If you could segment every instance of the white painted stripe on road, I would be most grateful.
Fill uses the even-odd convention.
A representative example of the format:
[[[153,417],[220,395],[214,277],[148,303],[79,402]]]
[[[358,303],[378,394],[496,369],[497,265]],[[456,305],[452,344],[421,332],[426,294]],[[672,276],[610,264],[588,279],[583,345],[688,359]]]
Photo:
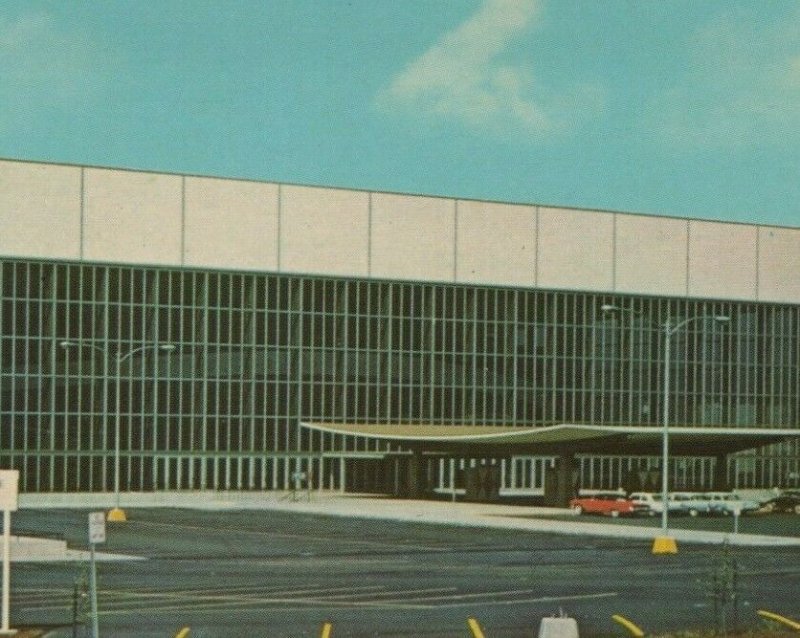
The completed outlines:
[[[431,546],[399,543],[389,544],[382,540],[376,541],[349,539],[343,539],[338,536],[311,536],[300,534],[292,534],[251,530],[234,527],[218,527],[187,525],[182,525],[178,523],[165,523],[142,521],[128,523],[148,527],[162,527],[185,530],[200,530],[206,532],[232,532],[243,535],[263,537],[271,539],[277,538],[290,539],[301,539],[305,541],[316,541],[326,543],[334,542],[343,545],[361,546],[368,545],[379,547],[384,551],[388,548],[395,548],[436,552],[447,550],[441,546]]]
[[[310,607],[422,609],[529,604],[577,601],[616,597],[618,592],[605,592],[564,596],[530,596],[540,590],[529,589],[458,593],[456,587],[403,590],[388,589],[382,585],[355,587],[308,587],[294,590],[276,587],[268,592],[263,588],[246,587],[242,586],[224,589],[182,590],[161,591],[117,590],[101,594],[102,610],[100,615],[120,615],[141,613],[142,603],[146,604],[149,613],[162,613],[187,611],[211,613],[222,609],[235,610],[252,610],[258,606],[305,609]],[[20,612],[27,611],[65,610],[69,607],[68,603],[54,604],[46,598],[48,592],[66,594],[67,589],[48,589],[28,590],[32,597],[16,597],[15,606]]]
[[[512,605],[538,603],[567,602],[608,598],[619,597],[619,592],[603,592],[601,593],[566,596],[555,596],[526,598],[509,600],[491,601],[483,601],[457,602],[434,606],[437,608],[444,608],[463,607],[480,605],[481,607],[488,606]]]
[[[281,598],[263,598],[261,599],[232,600],[198,605],[188,600],[183,605],[157,606],[150,605],[147,610],[148,614],[160,613],[189,612],[194,614],[201,613],[215,613],[221,610],[237,611],[258,610],[259,605],[272,607],[279,605],[278,609],[282,611],[293,608],[298,609],[319,608],[364,608],[397,609],[432,609],[433,607],[419,604],[413,605],[383,601],[372,602],[366,601],[333,601],[325,599]],[[126,609],[105,609],[98,612],[102,616],[142,614],[141,607]]]
[[[450,587],[446,588],[435,588],[411,590],[407,590],[395,591],[397,590],[361,594],[361,596],[391,596],[399,594],[403,596],[403,601],[406,602],[410,600],[418,600],[418,598],[407,598],[407,594],[434,593],[440,593],[457,591],[457,587]],[[333,600],[347,596],[346,594],[339,596],[330,596],[325,599],[327,600]],[[348,596],[351,600],[357,597],[358,595],[354,596]]]
[[[199,600],[245,602],[252,600],[254,596],[259,600],[265,600],[264,595],[268,591],[271,595],[267,600],[272,600],[274,596],[311,595],[320,594],[325,595],[332,594],[336,597],[342,591],[342,595],[363,592],[363,595],[381,595],[385,589],[384,585],[355,587],[339,587],[333,588],[317,586],[293,590],[284,588],[255,588],[251,586],[220,589],[190,590],[113,590],[99,593],[102,604],[117,606],[135,605],[140,609],[143,602],[149,606],[155,604],[172,604],[176,602],[186,600],[190,605]],[[36,590],[36,597],[14,596],[14,609],[43,611],[64,609],[72,605],[71,596],[73,590],[56,589],[50,590]],[[55,592],[71,598],[59,604],[51,602]]]
[[[619,592],[603,592],[592,594],[582,594],[567,596],[546,596],[519,598],[508,600],[476,600],[474,596],[468,595],[442,598],[441,600],[450,601],[443,604],[411,604],[407,602],[381,601],[335,601],[324,599],[290,599],[274,598],[239,600],[207,604],[200,606],[190,604],[167,607],[147,608],[150,613],[169,613],[185,611],[200,613],[215,613],[222,609],[233,611],[253,610],[253,606],[257,604],[273,605],[278,604],[287,604],[280,610],[302,609],[306,610],[310,607],[360,608],[425,610],[477,606],[506,606],[522,604],[565,602],[611,598],[619,596]],[[108,609],[99,613],[104,616],[140,613],[140,609]]]

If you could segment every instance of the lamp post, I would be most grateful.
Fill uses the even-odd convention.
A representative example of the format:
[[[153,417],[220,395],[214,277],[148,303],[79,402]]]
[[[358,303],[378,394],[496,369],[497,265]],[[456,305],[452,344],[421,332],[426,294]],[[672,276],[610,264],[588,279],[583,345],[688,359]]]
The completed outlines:
[[[133,349],[125,354],[118,352],[114,353],[116,390],[115,395],[115,435],[114,458],[114,484],[115,506],[108,512],[108,521],[121,522],[126,520],[126,516],[120,505],[120,442],[121,420],[121,370],[123,362],[138,353],[149,350],[159,350],[167,352],[175,350],[176,346],[172,344],[148,344]],[[109,362],[112,357],[110,349],[85,341],[73,341],[65,340],[58,343],[62,348],[67,349],[73,347],[89,347],[103,354],[103,401],[104,405],[103,418],[103,430],[107,436],[108,428],[108,397],[109,375]]]
[[[688,318],[674,325],[668,319],[660,326],[664,336],[663,355],[663,386],[662,409],[662,446],[661,463],[662,467],[661,486],[661,500],[662,504],[661,523],[661,537],[656,538],[653,548],[653,553],[675,553],[676,547],[674,539],[669,536],[668,525],[669,457],[670,382],[671,346],[671,338],[678,331],[693,322],[711,319],[719,323],[729,322],[731,317],[723,315],[703,315]],[[607,312],[627,309],[604,303],[601,307],[602,311]]]

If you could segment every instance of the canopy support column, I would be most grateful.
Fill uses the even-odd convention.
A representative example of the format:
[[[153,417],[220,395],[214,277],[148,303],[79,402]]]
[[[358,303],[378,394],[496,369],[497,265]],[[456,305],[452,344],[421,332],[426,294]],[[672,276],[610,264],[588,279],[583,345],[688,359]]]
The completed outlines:
[[[576,484],[577,473],[574,453],[561,453],[555,461],[554,467],[548,468],[545,473],[545,493],[544,498],[545,504],[554,507],[567,507],[570,501],[576,494],[577,489]]]
[[[727,455],[723,454],[720,454],[715,457],[713,476],[713,488],[717,491],[730,491],[730,486],[727,470]]]
[[[408,493],[408,497],[414,499],[420,498],[423,494],[423,484],[424,478],[422,475],[423,466],[422,459],[422,451],[418,448],[411,448],[412,453],[408,459],[408,473],[407,477]]]

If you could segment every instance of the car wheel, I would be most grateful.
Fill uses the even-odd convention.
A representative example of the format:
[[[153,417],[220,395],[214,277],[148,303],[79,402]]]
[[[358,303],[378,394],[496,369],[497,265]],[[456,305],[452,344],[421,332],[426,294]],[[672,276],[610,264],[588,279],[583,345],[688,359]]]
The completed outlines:
[[[583,514],[583,509],[580,505],[577,505],[573,506],[572,510],[575,515],[579,515]]]
[[[612,518],[616,518],[619,517],[620,513],[619,511],[613,510],[610,514]]]

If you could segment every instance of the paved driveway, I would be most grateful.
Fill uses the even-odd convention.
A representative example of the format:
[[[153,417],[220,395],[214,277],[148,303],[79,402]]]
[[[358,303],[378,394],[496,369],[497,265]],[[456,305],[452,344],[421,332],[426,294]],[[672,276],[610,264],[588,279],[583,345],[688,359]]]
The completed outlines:
[[[416,522],[303,512],[308,503],[283,501],[287,507],[239,509],[225,504],[206,510],[165,508],[129,509],[129,523],[110,526],[104,551],[143,556],[148,560],[99,564],[101,633],[118,638],[172,636],[180,626],[192,626],[192,637],[317,636],[322,621],[334,622],[334,636],[467,636],[466,618],[477,616],[489,638],[531,636],[542,617],[564,611],[578,619],[582,634],[619,632],[610,616],[621,612],[650,632],[715,626],[713,580],[735,561],[738,623],[750,626],[760,623],[754,610],[764,607],[794,617],[800,616],[796,594],[800,587],[800,548],[794,546],[727,547],[710,543],[685,543],[677,556],[652,556],[649,540],[617,536],[560,534],[509,527],[458,524],[440,520],[433,524],[422,517]],[[86,573],[82,563],[15,563],[12,575],[12,624],[70,624],[76,580],[79,592]],[[75,547],[85,544],[86,510],[22,510],[15,515],[15,531],[61,534]],[[560,527],[577,525],[574,518],[538,519]],[[728,625],[734,622],[732,605],[728,610]],[[425,503],[417,514],[433,509]]]

